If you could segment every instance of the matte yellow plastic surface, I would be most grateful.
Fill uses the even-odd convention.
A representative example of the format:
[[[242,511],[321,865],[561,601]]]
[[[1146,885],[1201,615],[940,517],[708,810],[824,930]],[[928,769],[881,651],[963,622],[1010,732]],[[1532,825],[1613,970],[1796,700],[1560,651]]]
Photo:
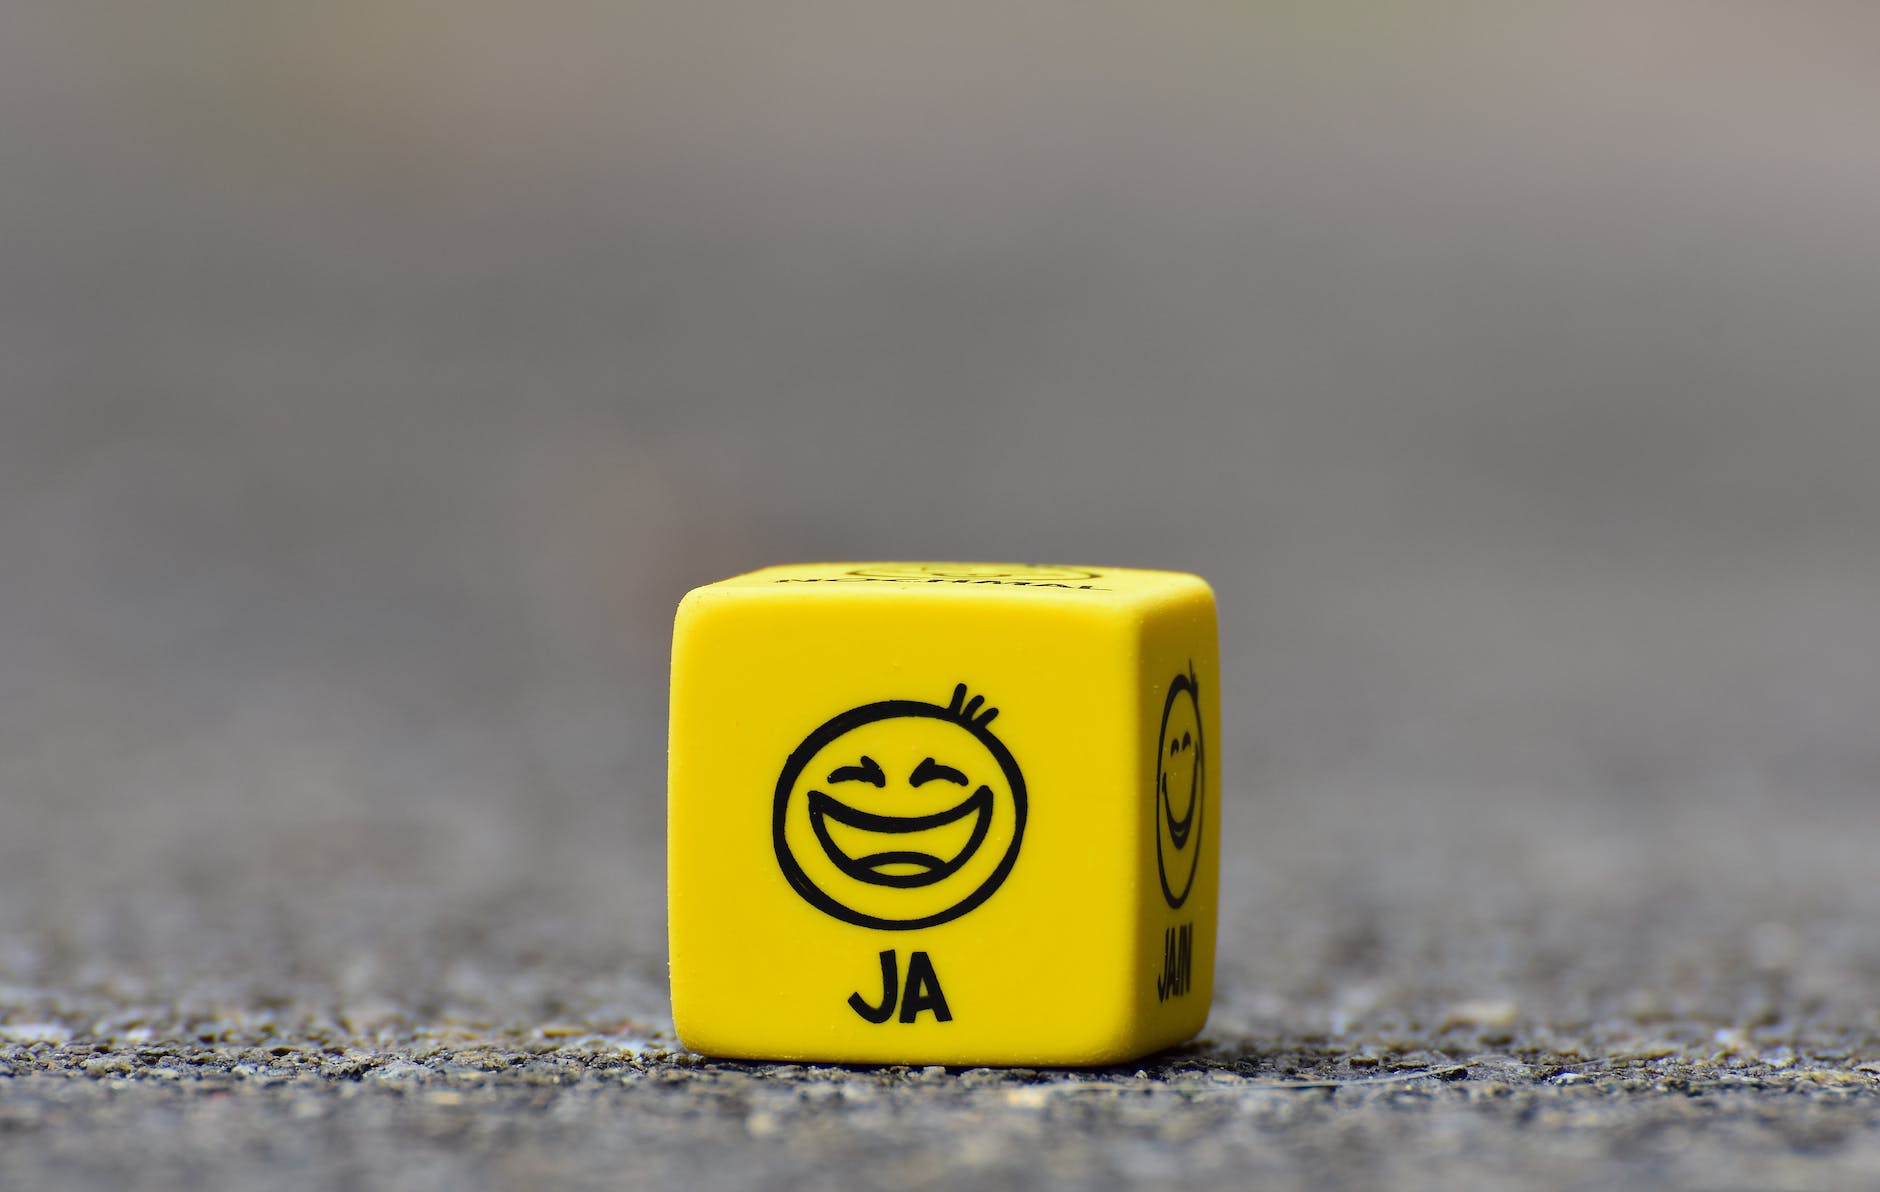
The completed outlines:
[[[1059,1065],[1117,1062],[1180,1042],[1202,1028],[1212,997],[1220,836],[1218,670],[1214,597],[1201,579],[1181,573],[1034,565],[888,563],[774,567],[694,590],[680,604],[674,634],[669,775],[669,923],[673,1013],[681,1042],[699,1052],[730,1057],[840,1062]]]

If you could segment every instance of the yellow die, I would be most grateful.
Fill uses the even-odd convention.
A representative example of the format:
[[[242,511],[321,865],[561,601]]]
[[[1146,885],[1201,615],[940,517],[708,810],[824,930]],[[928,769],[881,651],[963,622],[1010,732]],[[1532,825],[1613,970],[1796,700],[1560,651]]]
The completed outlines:
[[[685,1046],[719,1056],[841,1062],[1057,1065],[1119,1061],[1177,1043],[1201,1029],[1211,1004],[1218,877],[1218,665],[1213,595],[1199,577],[1169,572],[1017,565],[843,564],[776,567],[699,588],[680,604],[674,635],[669,767],[669,934],[674,1023]]]

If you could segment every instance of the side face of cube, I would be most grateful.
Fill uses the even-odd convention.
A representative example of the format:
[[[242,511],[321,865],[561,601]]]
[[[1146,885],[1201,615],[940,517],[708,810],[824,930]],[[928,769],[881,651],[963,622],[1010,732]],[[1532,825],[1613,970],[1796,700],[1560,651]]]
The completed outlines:
[[[1219,667],[1215,608],[1211,592],[1197,580],[1192,588],[1158,607],[1145,621],[1140,674],[1139,738],[1145,745],[1137,764],[1143,783],[1146,822],[1138,864],[1143,874],[1138,918],[1140,967],[1136,987],[1144,1039],[1159,1048],[1190,1038],[1204,1026],[1212,999],[1216,947],[1221,837]]]
[[[1212,773],[1197,770],[1192,805],[1148,798],[1144,789],[1176,656],[1198,682],[1213,683],[1212,603],[1207,601],[1204,654],[1198,614],[1099,582],[1038,588],[993,578],[894,574],[878,581],[861,569],[778,569],[702,589],[687,598],[675,627],[669,795],[669,911],[674,1021],[686,1046],[724,1056],[846,1062],[1065,1064],[1121,1059],[1191,1034],[1205,1017],[1212,958]],[[1197,924],[1206,909],[1206,947],[1190,945],[1187,985],[1148,1002],[1150,935],[1159,978],[1164,924]],[[1157,855],[1187,897],[1169,908],[1155,869]],[[1211,701],[1195,701],[1189,740],[1213,727]],[[1180,840],[1158,855],[1157,823],[1174,823]]]

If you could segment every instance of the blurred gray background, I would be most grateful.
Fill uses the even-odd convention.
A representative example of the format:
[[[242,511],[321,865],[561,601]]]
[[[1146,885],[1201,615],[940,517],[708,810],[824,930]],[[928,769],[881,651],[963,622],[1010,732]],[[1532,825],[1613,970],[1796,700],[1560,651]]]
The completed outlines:
[[[1880,797],[1880,234],[1880,11],[1866,5],[1410,5],[254,4],[206,0],[159,5],[10,4],[0,21],[0,1011],[86,1026],[115,1008],[413,1023],[451,1014],[526,1024],[553,1015],[658,1023],[663,1010],[663,727],[669,612],[686,588],[760,565],[815,558],[1026,559],[1193,569],[1218,588],[1226,671],[1228,889],[1218,1032],[1437,1030],[1447,1003],[1508,1005],[1530,1028],[1809,1033],[1878,1046]]]

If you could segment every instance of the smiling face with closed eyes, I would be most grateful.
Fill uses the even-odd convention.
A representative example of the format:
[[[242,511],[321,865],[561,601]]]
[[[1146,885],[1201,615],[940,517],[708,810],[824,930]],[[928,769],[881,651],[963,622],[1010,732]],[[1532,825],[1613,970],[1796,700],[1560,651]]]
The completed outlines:
[[[1158,870],[1165,899],[1171,908],[1180,908],[1192,888],[1201,852],[1206,758],[1196,681],[1192,675],[1184,674],[1173,678],[1165,701],[1157,757],[1155,811]]]
[[[1014,759],[986,726],[997,712],[980,710],[980,700],[966,701],[963,685],[948,706],[896,699],[852,709],[815,730],[791,756],[779,780],[774,811],[774,838],[780,867],[796,891],[824,912],[858,925],[896,930],[930,926],[964,914],[993,893],[1016,859],[1025,819],[1024,783]]]

